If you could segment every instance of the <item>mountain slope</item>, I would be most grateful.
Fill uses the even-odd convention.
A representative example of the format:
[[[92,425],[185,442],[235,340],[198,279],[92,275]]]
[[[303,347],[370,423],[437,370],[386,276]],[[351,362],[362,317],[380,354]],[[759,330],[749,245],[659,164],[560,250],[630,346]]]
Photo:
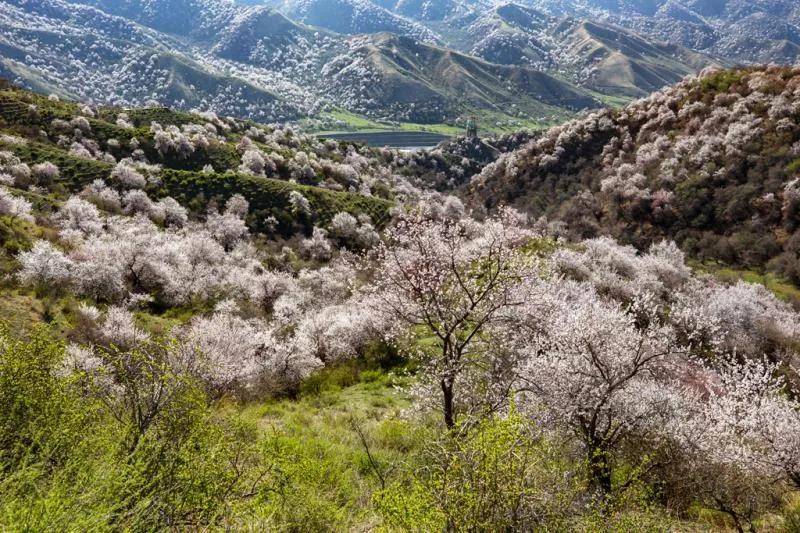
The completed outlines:
[[[614,96],[632,97],[643,96],[717,61],[675,44],[669,44],[646,38],[629,30],[599,21],[574,18],[549,10],[541,11],[519,3],[492,4],[479,2],[456,2],[452,0],[401,1],[337,0],[286,0],[269,4],[290,17],[346,34],[376,33],[384,30],[431,43],[443,43],[447,46],[494,63],[532,68],[557,76],[567,76],[571,82]],[[404,19],[397,21],[387,10]],[[407,25],[415,20],[413,28]],[[419,29],[427,26],[426,33]]]
[[[545,16],[560,20],[564,18],[626,28],[653,45],[661,42],[684,47],[729,63],[764,63],[771,62],[792,63],[798,60],[798,35],[800,31],[800,4],[793,0],[773,0],[758,2],[744,0],[518,0],[518,10],[535,10]],[[508,19],[499,23],[495,14],[498,4],[481,0],[437,0],[415,1],[374,0],[390,10],[425,25],[436,33],[446,45],[467,51],[489,34],[464,31],[474,24],[503,34],[512,50],[492,52],[500,55],[511,54],[514,48],[526,49],[526,31],[519,32],[519,24],[507,26]],[[536,62],[539,55],[534,46],[532,57]],[[502,41],[494,44],[502,48]]]
[[[35,89],[108,104],[143,105],[149,101],[186,109],[195,107],[212,108],[219,113],[268,120],[280,117],[289,118],[301,114],[300,107],[285,102],[283,97],[277,97],[272,87],[235,76],[204,61],[187,46],[173,37],[90,7],[53,0],[32,3],[10,0],[1,2],[0,19],[0,75]]]
[[[519,206],[535,216],[545,215],[564,221],[578,235],[612,234],[641,247],[665,237],[676,239],[692,256],[750,267],[769,267],[800,281],[800,188],[797,180],[800,169],[800,69],[774,67],[767,69],[719,71],[686,81],[618,111],[607,110],[553,129],[524,147],[499,158],[472,181],[469,192],[473,202],[491,208],[507,202]]]
[[[270,0],[268,4],[295,20],[344,34],[357,34],[389,32],[432,43],[438,42],[438,37],[423,25],[368,0]]]
[[[340,57],[329,65],[323,73],[334,81],[333,89],[354,102],[361,111],[368,111],[370,106],[393,113],[405,113],[408,120],[425,122],[446,120],[471,109],[483,109],[530,114],[551,113],[560,109],[578,109],[598,106],[597,101],[581,90],[538,71],[527,68],[496,65],[459,53],[389,34],[380,34],[370,37],[355,38],[350,41],[351,53]],[[358,79],[366,80],[355,93],[349,93]]]
[[[219,32],[223,31],[240,12],[239,8],[231,2],[222,2],[214,0],[74,0],[75,3],[93,6],[106,13],[117,16],[165,33],[176,35],[211,38]]]
[[[560,120],[580,108],[598,105],[586,92],[528,68],[498,66],[442,48],[421,44],[420,37],[397,37],[387,34],[355,39],[295,22],[266,6],[239,6],[227,0],[84,0],[80,3],[52,0],[32,3],[21,0],[0,0],[0,74],[25,87],[105,104],[140,106],[151,101],[182,109],[196,108],[268,122],[290,120],[337,108],[388,120],[409,120],[426,123],[453,121],[463,114],[478,113],[485,123],[496,120]]]
[[[555,33],[562,38],[558,49],[567,55],[579,58],[577,64],[590,71],[587,85],[606,94],[641,96],[678,81],[685,76],[715,63],[711,58],[703,56],[677,45],[648,41],[635,34],[613,26],[584,21],[578,23],[570,21],[560,24]]]
[[[798,59],[794,45],[798,44],[797,36],[800,25],[800,5],[792,0],[770,0],[762,2],[747,0],[659,0],[637,1],[573,0],[534,0],[534,4],[547,12],[559,12],[576,17],[606,20],[660,40],[682,45],[732,62],[759,63],[779,61],[792,63]]]
[[[616,96],[643,96],[666,85],[674,83],[706,66],[715,64],[714,60],[680,46],[648,40],[630,31],[605,23],[551,16],[546,13],[514,4],[504,4],[483,15],[470,25],[467,31],[475,41],[471,52],[488,60],[503,64],[528,64],[547,71],[565,74],[573,81],[594,90]]]
[[[56,164],[60,170],[54,183],[38,185],[58,186],[49,202],[66,192],[77,193],[89,187],[98,179],[125,188],[112,171],[126,166],[148,176],[159,176],[142,185],[154,199],[169,195],[179,200],[189,209],[214,197],[228,197],[236,192],[247,195],[254,216],[248,221],[253,229],[264,232],[270,216],[276,217],[280,230],[288,235],[295,230],[299,219],[292,214],[290,198],[292,191],[300,192],[309,200],[315,218],[329,222],[338,211],[349,211],[356,215],[367,213],[378,226],[386,221],[391,203],[385,199],[389,186],[369,178],[375,190],[374,196],[361,182],[377,163],[368,149],[336,142],[323,145],[317,138],[205,113],[181,113],[162,108],[124,110],[113,107],[92,107],[65,101],[57,101],[0,83],[0,175],[7,180],[8,151],[30,166],[47,161]],[[334,162],[343,160],[349,150],[362,151],[366,159],[361,172],[354,170],[346,176]],[[246,164],[246,152],[258,153],[263,166],[256,170]],[[346,191],[345,185],[354,186],[367,195]],[[310,163],[308,153],[314,154]]]

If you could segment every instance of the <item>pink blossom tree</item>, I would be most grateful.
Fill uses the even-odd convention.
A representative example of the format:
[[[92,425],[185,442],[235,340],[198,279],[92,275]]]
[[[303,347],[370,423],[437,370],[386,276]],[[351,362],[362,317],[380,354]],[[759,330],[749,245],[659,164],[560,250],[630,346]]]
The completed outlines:
[[[445,425],[450,429],[456,424],[457,386],[470,386],[460,381],[469,367],[480,365],[487,352],[487,346],[493,342],[491,332],[496,323],[503,319],[503,310],[524,304],[525,297],[520,280],[531,261],[520,249],[532,234],[519,227],[519,222],[509,210],[504,212],[482,224],[464,220],[431,220],[418,215],[405,216],[387,232],[387,242],[377,247],[378,267],[373,284],[369,290],[375,297],[375,308],[400,328],[394,335],[417,335],[427,338],[415,354],[425,366],[427,376],[436,381],[441,391],[441,409]]]

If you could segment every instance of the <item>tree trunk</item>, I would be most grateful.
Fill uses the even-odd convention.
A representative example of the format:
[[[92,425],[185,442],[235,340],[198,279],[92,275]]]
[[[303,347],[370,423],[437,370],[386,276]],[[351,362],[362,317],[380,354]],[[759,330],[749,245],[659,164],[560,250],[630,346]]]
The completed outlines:
[[[589,479],[594,487],[605,494],[610,493],[612,488],[611,468],[607,452],[598,447],[591,447],[588,454]]]
[[[454,418],[453,395],[453,384],[452,380],[446,379],[442,379],[440,382],[443,395],[443,412],[445,424],[448,429],[454,428]]]

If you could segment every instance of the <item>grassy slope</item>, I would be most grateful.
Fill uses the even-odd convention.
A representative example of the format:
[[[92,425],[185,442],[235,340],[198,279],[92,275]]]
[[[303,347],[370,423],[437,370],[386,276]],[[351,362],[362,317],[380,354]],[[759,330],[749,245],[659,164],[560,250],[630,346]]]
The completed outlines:
[[[420,432],[424,429],[401,418],[402,411],[409,406],[409,400],[398,386],[408,382],[379,370],[357,371],[356,365],[348,363],[341,367],[326,369],[307,382],[298,399],[275,400],[250,405],[242,408],[230,406],[221,410],[229,415],[235,412],[244,419],[255,423],[276,458],[275,467],[285,479],[286,490],[274,498],[259,504],[258,512],[266,525],[268,517],[274,516],[298,530],[324,530],[333,527],[339,530],[372,530],[382,521],[371,499],[381,488],[381,475],[385,479],[391,475],[392,467],[400,464],[421,445]],[[355,427],[363,433],[371,459]]]
[[[446,135],[456,135],[463,134],[464,129],[463,125],[444,124],[423,124],[404,122],[391,124],[377,121],[346,111],[339,110],[323,113],[320,117],[324,120],[335,120],[345,124],[337,128],[324,128],[320,129],[303,128],[307,131],[322,135],[334,133],[353,132],[379,132],[390,131],[431,132]],[[517,117],[503,113],[485,110],[476,110],[475,114],[480,132],[495,133],[509,133],[525,129],[537,130],[549,128],[575,116],[565,111],[557,118],[543,120],[531,116]],[[622,99],[610,98],[597,94],[598,99],[611,106],[620,106],[628,102]]]

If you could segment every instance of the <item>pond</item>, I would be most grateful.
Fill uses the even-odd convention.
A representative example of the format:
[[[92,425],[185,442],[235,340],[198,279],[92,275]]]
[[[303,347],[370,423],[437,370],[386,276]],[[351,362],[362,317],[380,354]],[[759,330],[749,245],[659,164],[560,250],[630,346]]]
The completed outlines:
[[[380,132],[347,132],[323,134],[318,137],[340,140],[347,140],[364,143],[370,146],[379,147],[387,146],[407,150],[413,150],[431,148],[450,137],[441,134],[430,132],[406,131],[384,131]]]

